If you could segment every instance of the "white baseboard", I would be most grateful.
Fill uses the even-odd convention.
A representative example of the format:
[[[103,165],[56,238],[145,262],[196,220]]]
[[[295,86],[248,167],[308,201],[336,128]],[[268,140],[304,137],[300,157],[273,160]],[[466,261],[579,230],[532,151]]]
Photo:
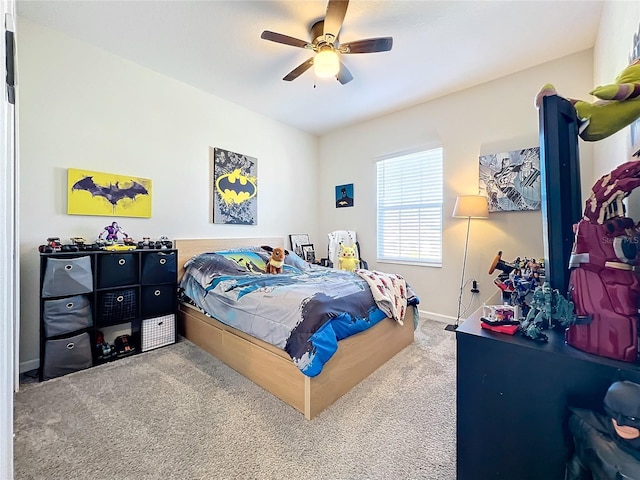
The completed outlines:
[[[423,310],[419,310],[419,314],[420,318],[428,318],[442,323],[449,324],[455,322],[455,317],[440,314]]]
[[[32,359],[34,360],[29,360],[24,362],[20,362],[19,367],[19,373],[23,373],[34,370],[39,368],[39,359]]]
[[[483,305],[493,305],[502,303],[502,294],[500,290],[496,290],[491,296],[482,302],[478,302],[480,305],[471,314],[460,319],[459,323],[462,324],[468,317],[480,318]],[[418,309],[420,318],[428,318],[443,323],[450,324],[454,324],[456,320],[456,317]]]

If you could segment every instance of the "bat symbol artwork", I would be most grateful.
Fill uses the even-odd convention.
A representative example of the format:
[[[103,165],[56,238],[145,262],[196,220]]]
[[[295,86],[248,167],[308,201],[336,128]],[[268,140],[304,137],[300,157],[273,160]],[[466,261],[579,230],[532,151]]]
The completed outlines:
[[[94,197],[104,197],[112,206],[114,214],[119,201],[126,199],[135,200],[137,195],[149,195],[148,190],[141,184],[135,181],[125,182],[122,188],[117,181],[106,186],[96,184],[91,176],[87,176],[73,184],[72,190],[80,190],[89,192]]]
[[[232,172],[221,176],[216,180],[216,188],[222,200],[228,204],[234,203],[239,204],[249,200],[256,195],[256,186],[252,178],[241,173],[241,169],[237,169]]]

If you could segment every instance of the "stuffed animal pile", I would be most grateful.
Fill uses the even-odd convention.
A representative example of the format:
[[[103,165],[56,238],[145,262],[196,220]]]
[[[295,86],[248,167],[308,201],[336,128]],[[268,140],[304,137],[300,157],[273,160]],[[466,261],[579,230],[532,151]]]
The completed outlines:
[[[340,243],[340,252],[338,260],[339,265],[338,266],[339,269],[354,272],[359,266],[360,261],[357,255],[355,246],[346,246]]]

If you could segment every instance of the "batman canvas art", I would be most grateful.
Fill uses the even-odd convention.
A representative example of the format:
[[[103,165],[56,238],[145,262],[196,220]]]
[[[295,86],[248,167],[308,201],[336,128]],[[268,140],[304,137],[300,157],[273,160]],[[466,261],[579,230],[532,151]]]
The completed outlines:
[[[257,221],[257,195],[258,191],[257,176],[257,159],[244,155],[218,148],[212,148],[213,167],[213,186],[214,190],[213,203],[213,223],[255,225]]]
[[[72,190],[80,190],[89,192],[94,197],[104,197],[113,207],[114,211],[119,201],[126,199],[135,200],[137,195],[149,195],[148,190],[141,184],[135,181],[125,182],[122,187],[119,182],[111,183],[108,185],[100,185],[95,183],[92,176],[87,176],[76,182],[72,187]]]

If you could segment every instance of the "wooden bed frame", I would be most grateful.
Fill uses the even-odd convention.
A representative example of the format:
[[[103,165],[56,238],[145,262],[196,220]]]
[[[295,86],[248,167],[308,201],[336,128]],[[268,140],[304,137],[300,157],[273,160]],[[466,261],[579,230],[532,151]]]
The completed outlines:
[[[383,320],[370,329],[340,341],[338,350],[317,376],[312,378],[302,374],[285,351],[224,324],[204,314],[198,309],[188,304],[180,304],[178,312],[179,323],[186,338],[299,411],[309,420],[317,415],[413,341],[413,308],[408,310],[403,326],[390,319]],[[237,247],[259,245],[284,246],[283,238],[241,238],[237,239],[187,239],[174,241],[178,252],[178,275],[180,279],[184,273],[183,264],[196,254]]]

